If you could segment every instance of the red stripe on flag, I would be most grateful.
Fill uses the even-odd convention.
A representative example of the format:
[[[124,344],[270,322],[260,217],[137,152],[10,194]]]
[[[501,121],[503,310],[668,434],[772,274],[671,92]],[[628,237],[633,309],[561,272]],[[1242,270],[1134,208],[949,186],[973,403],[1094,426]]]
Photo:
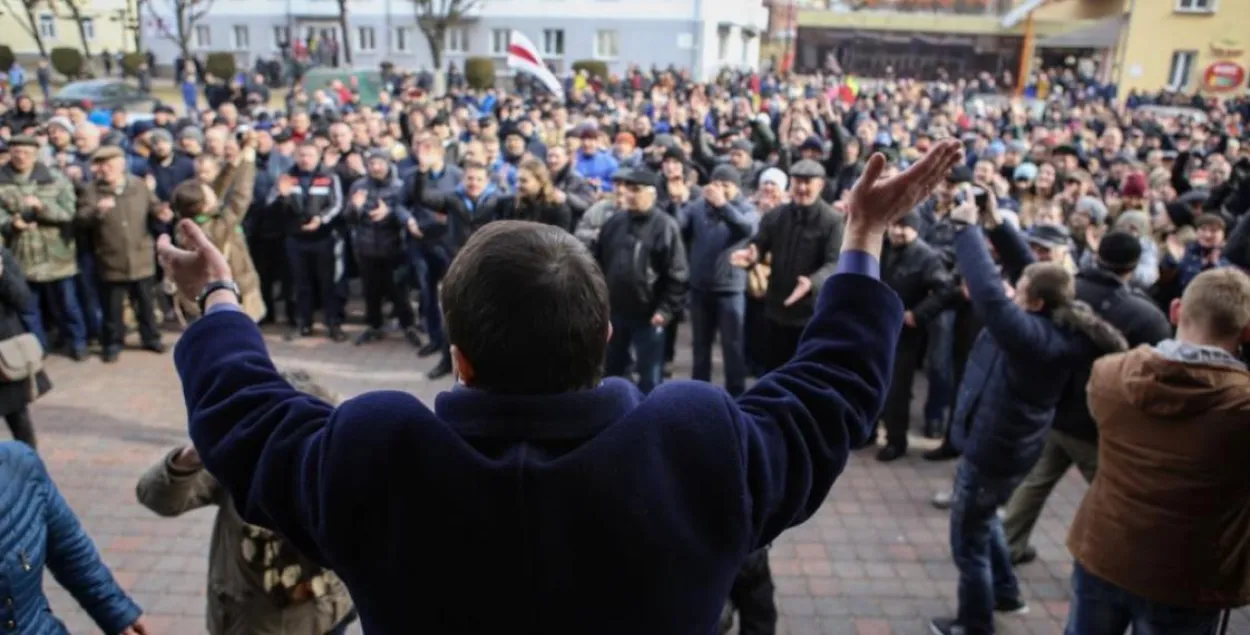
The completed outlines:
[[[512,55],[518,57],[522,60],[543,68],[546,68],[538,58],[528,49],[518,44],[510,44],[507,50],[509,55]]]

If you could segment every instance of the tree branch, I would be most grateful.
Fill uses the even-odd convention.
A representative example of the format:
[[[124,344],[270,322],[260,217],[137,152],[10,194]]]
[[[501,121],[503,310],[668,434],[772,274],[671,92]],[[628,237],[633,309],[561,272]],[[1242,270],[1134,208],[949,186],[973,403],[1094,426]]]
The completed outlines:
[[[18,15],[18,11],[13,5],[12,0],[0,0],[5,8],[12,14],[15,20],[32,39],[38,39],[38,33],[37,28],[28,19],[24,19]],[[32,9],[33,2],[30,0],[20,0],[21,11],[24,13]]]

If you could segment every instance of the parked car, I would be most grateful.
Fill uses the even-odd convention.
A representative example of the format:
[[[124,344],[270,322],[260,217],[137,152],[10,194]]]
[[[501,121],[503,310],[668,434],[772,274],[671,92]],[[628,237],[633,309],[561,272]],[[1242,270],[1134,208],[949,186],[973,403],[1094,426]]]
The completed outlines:
[[[95,79],[68,83],[52,96],[52,107],[63,107],[78,104],[88,111],[99,109],[110,111],[119,108],[131,113],[150,113],[156,104],[156,99],[149,94],[143,92],[133,85],[118,79]]]

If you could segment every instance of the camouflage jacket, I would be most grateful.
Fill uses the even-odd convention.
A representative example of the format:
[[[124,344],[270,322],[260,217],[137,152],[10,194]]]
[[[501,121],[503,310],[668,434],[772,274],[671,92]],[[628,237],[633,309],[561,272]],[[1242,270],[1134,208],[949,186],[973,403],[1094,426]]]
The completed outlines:
[[[58,171],[53,170],[41,163],[37,163],[29,175],[20,175],[9,165],[0,166],[0,232],[21,266],[28,280],[36,283],[57,281],[78,274],[73,223],[76,211],[76,197],[72,184]],[[34,196],[41,204],[37,207],[27,206],[24,201],[26,196]],[[29,226],[22,230],[14,228],[14,220],[19,217]]]

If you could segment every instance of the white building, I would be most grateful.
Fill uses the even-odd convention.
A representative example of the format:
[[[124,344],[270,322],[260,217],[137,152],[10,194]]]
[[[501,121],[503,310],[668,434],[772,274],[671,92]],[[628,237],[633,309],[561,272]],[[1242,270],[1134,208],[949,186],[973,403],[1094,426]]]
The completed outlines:
[[[623,72],[629,65],[689,68],[699,79],[712,77],[723,67],[759,66],[759,35],[767,26],[767,12],[761,0],[481,0],[481,8],[448,34],[443,64],[458,63],[468,56],[493,56],[503,66],[511,28],[523,31],[559,72],[578,60],[595,59],[606,61],[614,72]],[[258,57],[274,57],[288,33],[302,39],[314,31],[341,41],[337,1],[331,0],[216,0],[207,16],[194,26],[191,42],[195,52],[231,51],[246,65]],[[432,62],[427,42],[417,25],[412,0],[353,0],[348,3],[348,34],[354,67],[375,67],[384,60],[406,69],[429,67]],[[155,33],[152,16],[147,16],[146,42],[162,64],[171,63],[178,53],[178,46]],[[169,25],[174,0],[148,0],[148,8]]]

